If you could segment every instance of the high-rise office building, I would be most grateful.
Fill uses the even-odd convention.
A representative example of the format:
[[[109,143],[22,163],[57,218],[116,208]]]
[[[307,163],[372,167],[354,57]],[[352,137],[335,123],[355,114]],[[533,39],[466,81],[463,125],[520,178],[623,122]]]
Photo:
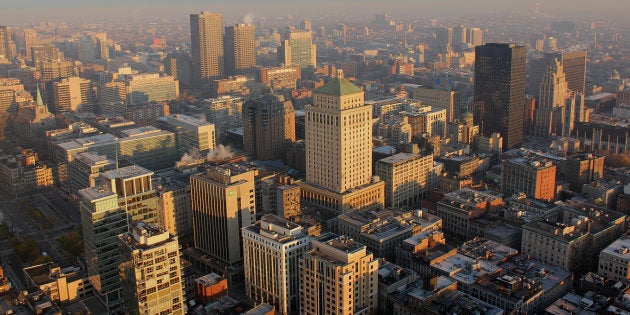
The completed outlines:
[[[334,234],[327,233],[312,241],[312,250],[304,254],[300,260],[299,266],[300,272],[300,314],[376,314],[378,307],[378,262],[365,246],[352,240],[345,236],[338,236]]]
[[[105,305],[107,313],[114,313],[121,308],[120,282],[118,266],[119,262],[117,236],[128,231],[128,221],[124,210],[119,206],[117,194],[107,187],[94,187],[80,190],[81,199],[80,204],[82,227],[84,239],[84,246],[88,278],[96,293],[96,297]]]
[[[438,181],[438,175],[434,170],[433,155],[431,154],[424,156],[408,153],[400,153],[380,160],[375,163],[375,174],[385,181],[385,195],[386,205],[390,207],[403,208],[410,208],[419,204],[421,197],[427,193],[432,188],[437,187]]]
[[[94,34],[95,44],[96,58],[99,59],[105,60],[109,59],[109,48],[107,44],[107,34],[105,32]]]
[[[528,94],[538,97],[540,93],[539,88],[548,66],[558,60],[561,64],[564,72],[568,90],[573,92],[585,94],[586,67],[587,51],[574,51],[572,52],[546,52],[542,58],[534,60],[531,63],[528,83]]]
[[[224,49],[223,32],[222,15],[218,13],[201,12],[200,14],[190,14],[191,38],[192,68],[193,84],[198,88],[207,89],[211,87],[213,80],[224,78]]]
[[[143,222],[132,222],[129,231],[118,236],[120,246],[119,250],[120,258],[120,278],[122,286],[122,294],[126,313],[136,315],[185,314],[185,302],[180,260],[179,244],[176,236],[170,235],[168,231],[151,224],[147,224]]]
[[[300,183],[306,202],[321,205],[338,212],[344,212],[352,208],[361,208],[382,205],[384,201],[384,182],[375,180],[372,175],[372,107],[364,104],[364,92],[345,78],[341,72],[337,76],[313,93],[313,105],[306,108],[305,136],[306,152],[306,181]]]
[[[299,225],[283,218],[271,214],[263,216],[256,224],[242,229],[245,279],[245,289],[248,296],[256,302],[265,302],[276,306],[278,311],[284,314],[293,314],[298,312],[299,304],[299,280],[298,259],[309,249],[311,237],[307,234],[306,230]]]
[[[276,94],[267,94],[257,98],[246,102],[243,109],[243,142],[244,150],[252,154],[256,159],[263,160],[271,160],[284,159],[286,156],[286,146],[291,142],[295,141],[295,115],[293,106],[290,100],[285,100],[283,95]]]
[[[217,98],[207,99],[202,102],[207,121],[215,125],[217,140],[218,142],[222,142],[225,138],[226,132],[231,129],[238,128],[243,126],[242,114],[243,102],[243,98],[230,96],[222,96]]]
[[[142,221],[146,223],[157,223],[157,199],[155,191],[152,186],[152,179],[153,172],[136,165],[130,166],[122,167],[107,171],[102,174],[102,178],[109,188],[111,192],[117,196],[117,203],[125,212],[130,221]]]
[[[225,55],[225,69],[226,75],[245,75],[253,78],[256,74],[256,58],[255,35],[255,29],[254,25],[248,24],[238,24],[233,26],[229,26],[225,28],[224,43]]]
[[[214,259],[227,266],[232,266],[243,261],[241,228],[252,225],[255,221],[255,186],[254,186],[256,171],[240,164],[227,164],[212,168],[204,173],[191,176],[191,197],[193,216],[194,243],[196,248],[209,255]]]
[[[312,35],[311,31],[303,31],[296,30],[285,33],[283,40],[277,50],[278,52],[278,62],[286,67],[297,66],[302,69],[316,66],[316,47],[312,42]]]
[[[36,30],[28,28],[23,30],[24,36],[24,44],[25,54],[26,58],[31,58],[32,51],[31,49],[32,47],[37,45],[38,43],[38,35]]]
[[[559,60],[555,60],[548,65],[540,86],[540,93],[538,98],[537,107],[535,111],[534,135],[543,137],[547,137],[554,134],[562,136],[566,119],[566,109],[565,104],[567,100],[568,93],[567,84],[562,66]]]
[[[177,53],[173,54],[169,54],[166,58],[164,62],[165,73],[169,75],[174,77],[182,86],[191,87],[192,81],[192,61],[187,53]]]
[[[452,49],[453,37],[453,28],[441,28],[436,30],[436,43],[437,47],[436,47],[439,52],[444,52],[450,50],[451,47]]]
[[[453,36],[452,43],[453,47],[455,47],[464,43],[467,43],[467,35],[468,35],[466,26],[462,25],[460,25],[453,28]]]
[[[467,42],[472,46],[478,46],[483,44],[483,33],[482,29],[478,28],[470,28],[468,29],[468,33]]]
[[[11,61],[13,57],[12,52],[12,47],[11,49],[12,44],[11,33],[10,29],[6,26],[0,26],[0,59],[4,58],[7,61]]]
[[[474,101],[483,104],[483,117],[475,117],[475,123],[480,125],[484,136],[498,131],[504,138],[504,149],[511,149],[521,144],[523,135],[523,123],[525,92],[525,76],[526,48],[512,44],[488,43],[481,46],[476,46],[476,53],[474,77]]]
[[[54,99],[54,103],[49,105],[53,110],[54,113],[70,112],[91,112],[96,102],[96,96],[91,81],[78,77],[68,77],[52,83]]]

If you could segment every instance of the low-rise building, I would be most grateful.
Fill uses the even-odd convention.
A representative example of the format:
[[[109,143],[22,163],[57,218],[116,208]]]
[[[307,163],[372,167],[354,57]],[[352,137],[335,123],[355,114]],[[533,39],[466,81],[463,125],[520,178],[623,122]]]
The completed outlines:
[[[630,238],[626,237],[622,237],[608,246],[599,254],[598,273],[599,274],[611,279],[619,281],[628,281],[630,278]]]

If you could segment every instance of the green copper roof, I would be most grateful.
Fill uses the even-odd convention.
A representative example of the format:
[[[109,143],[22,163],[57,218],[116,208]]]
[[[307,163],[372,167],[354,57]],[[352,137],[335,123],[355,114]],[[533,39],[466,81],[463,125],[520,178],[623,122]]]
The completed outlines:
[[[344,95],[358,93],[362,92],[362,89],[358,87],[345,78],[336,77],[331,80],[323,86],[314,91],[318,93],[326,94],[339,96]]]
[[[44,105],[43,102],[39,87],[39,85],[37,85],[37,90],[36,101],[36,105],[40,105],[38,106]]]

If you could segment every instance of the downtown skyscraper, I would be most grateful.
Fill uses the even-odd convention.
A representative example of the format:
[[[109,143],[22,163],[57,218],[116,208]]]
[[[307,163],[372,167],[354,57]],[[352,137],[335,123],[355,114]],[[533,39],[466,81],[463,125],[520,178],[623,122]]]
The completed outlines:
[[[190,14],[191,38],[192,70],[193,78],[193,86],[202,89],[207,89],[211,87],[213,80],[222,79],[225,73],[224,62],[224,53],[223,30],[222,15],[218,13],[201,12],[200,14]]]
[[[489,43],[475,48],[476,55],[474,75],[474,100],[481,108],[475,111],[475,121],[481,125],[482,133],[488,135],[498,131],[504,138],[504,149],[511,149],[521,144],[523,136],[523,123],[525,92],[525,79],[526,47],[514,45],[516,44]]]
[[[284,39],[281,44],[277,49],[278,55],[278,62],[286,67],[293,66],[298,66],[303,69],[316,66],[316,46],[312,42],[312,35],[311,31],[305,30],[294,30],[288,32],[284,35]]]
[[[253,78],[256,74],[256,58],[255,35],[255,29],[254,25],[248,24],[236,24],[238,25],[229,26],[225,28],[224,46],[225,50],[225,71],[227,75],[246,75]]]

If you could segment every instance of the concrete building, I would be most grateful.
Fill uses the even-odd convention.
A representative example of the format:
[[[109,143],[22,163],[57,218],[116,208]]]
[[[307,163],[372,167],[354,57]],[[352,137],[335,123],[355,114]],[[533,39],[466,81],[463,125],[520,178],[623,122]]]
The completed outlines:
[[[626,237],[622,237],[606,247],[599,255],[598,268],[598,274],[610,279],[618,281],[625,282],[630,279],[630,238]]]
[[[149,102],[141,104],[133,105],[127,105],[125,109],[117,112],[117,114],[113,115],[114,117],[118,116],[122,116],[126,120],[132,121],[138,126],[152,126],[157,124],[159,118],[170,115],[170,110],[169,105],[165,102]]]
[[[378,258],[384,258],[390,261],[394,261],[396,257],[395,250],[406,239],[428,231],[441,229],[442,220],[438,217],[421,210],[416,210],[409,212],[405,212],[394,210],[382,210],[377,212],[371,212],[367,213],[358,211],[350,212],[338,216],[336,220],[336,231],[341,235],[346,235],[363,244]]]
[[[192,87],[192,61],[188,53],[178,53],[169,54],[165,59],[164,62],[165,73],[169,75],[174,77],[179,82],[181,86]]]
[[[102,178],[111,191],[118,196],[118,205],[124,210],[131,221],[142,221],[146,223],[156,223],[158,218],[157,211],[157,197],[153,188],[151,179],[153,172],[136,165],[131,165],[107,171],[102,174]]]
[[[451,91],[422,86],[412,89],[413,98],[422,101],[422,103],[434,107],[432,108],[446,109],[446,121],[451,122],[460,115],[460,93],[457,91]]]
[[[222,96],[217,98],[205,99],[201,105],[204,111],[207,121],[214,124],[217,141],[220,143],[224,142],[226,132],[231,129],[243,127],[243,121],[242,117],[243,107],[243,98],[228,96]]]
[[[326,234],[312,241],[312,250],[304,254],[299,261],[300,279],[300,314],[376,314],[378,307],[378,260],[374,259],[373,255],[367,251],[365,246],[346,237],[333,234]]]
[[[596,267],[599,253],[609,244],[621,236],[624,229],[625,215],[612,211],[600,208],[596,209],[592,207],[586,208],[584,204],[575,205],[567,204],[562,204],[563,210],[557,222],[541,221],[536,221],[523,225],[522,253],[543,262],[575,272],[591,270]]]
[[[509,195],[523,192],[528,196],[541,200],[548,201],[552,201],[555,199],[556,183],[556,167],[551,161],[543,160],[537,157],[529,156],[531,157],[521,157],[509,159],[503,162],[502,175],[502,190],[504,194]]]
[[[52,83],[54,99],[54,103],[48,105],[53,109],[52,111],[57,114],[65,112],[93,112],[96,101],[96,96],[95,91],[90,80],[88,80],[78,77],[68,77]]]
[[[179,157],[183,156],[183,154],[194,148],[198,149],[200,153],[204,154],[212,150],[216,150],[216,141],[215,128],[214,124],[202,121],[190,116],[182,114],[173,114],[160,118],[159,125],[163,128],[172,132],[175,134],[176,145]]]
[[[64,305],[77,301],[84,298],[94,292],[85,272],[81,270],[77,270],[73,268],[65,268],[65,271],[54,262],[49,262],[42,264],[28,267],[23,269],[27,285],[37,287],[52,301]]]
[[[450,240],[456,242],[464,241],[482,235],[477,235],[471,225],[471,221],[489,212],[495,212],[504,206],[503,199],[496,194],[489,191],[477,191],[467,188],[445,194],[443,199],[437,203],[436,215],[442,218],[444,231]]]
[[[143,167],[153,170],[165,169],[173,166],[175,162],[179,160],[174,133],[167,131],[161,130],[155,127],[149,126],[137,128],[127,129],[120,132],[122,136],[119,140],[119,149],[118,153],[120,157],[126,158]]]
[[[166,231],[153,225],[142,222],[135,222],[130,226],[130,231],[118,236],[120,247],[120,273],[125,311],[129,314],[150,314],[154,315],[165,314],[185,314],[185,303],[180,260],[179,244],[176,237],[171,235]]]
[[[364,92],[345,78],[341,74],[313,93],[313,105],[306,108],[306,181],[300,184],[302,195],[306,202],[322,206],[341,213],[353,208],[378,207],[384,205],[383,182],[372,177],[372,107],[364,105]]]
[[[97,299],[105,306],[106,313],[112,313],[121,310],[121,287],[118,269],[119,264],[118,245],[118,240],[117,236],[128,231],[128,219],[126,213],[118,204],[118,195],[110,189],[104,186],[89,188],[78,191],[82,198],[80,202],[81,217],[88,276],[89,280],[95,291]]]
[[[274,215],[266,215],[253,225],[242,229],[245,278],[245,289],[248,296],[257,303],[264,302],[277,306],[277,311],[283,314],[290,314],[297,313],[299,309],[299,290],[300,286],[298,264],[298,260],[310,247],[311,236],[301,226],[290,221]]]
[[[50,188],[54,185],[53,171],[51,167],[39,161],[38,154],[31,150],[24,150],[19,154],[0,157],[0,189],[6,193],[13,197],[34,191]]]
[[[301,197],[300,189],[296,182],[296,181],[285,175],[280,175],[265,179],[260,181],[261,193],[261,206],[258,210],[267,213],[276,213],[279,217],[289,218],[298,215],[302,213],[300,196]]]
[[[77,194],[79,190],[97,186],[98,182],[97,181],[101,174],[103,172],[114,169],[116,166],[115,161],[104,155],[100,155],[92,152],[83,152],[76,155],[72,161],[68,163],[68,191],[73,194]]]
[[[177,237],[181,244],[190,244],[193,240],[193,231],[192,210],[190,194],[190,186],[189,181],[186,182],[175,181],[159,186],[156,190],[158,198],[158,225]]]
[[[437,187],[438,181],[438,174],[435,173],[434,168],[433,155],[431,154],[424,156],[408,153],[400,153],[377,161],[375,165],[375,174],[381,178],[385,183],[385,201],[387,207],[407,208],[419,204],[420,198],[428,192],[432,188]]]
[[[278,61],[281,65],[288,67],[296,66],[302,69],[316,66],[316,46],[312,42],[312,32],[305,30],[294,30],[285,33],[280,45],[277,49]]]
[[[174,100],[179,97],[179,82],[172,76],[161,76],[156,73],[151,73],[149,74],[136,74],[126,75],[123,81],[126,87],[126,103],[129,105],[133,105],[145,103],[153,101],[165,101]]]
[[[286,89],[296,89],[301,79],[301,71],[300,67],[295,66],[293,67],[283,67],[269,68],[267,67],[259,69],[258,76],[259,82],[264,84],[276,91]]]
[[[569,182],[571,190],[581,193],[582,185],[587,184],[597,179],[604,178],[604,168],[605,156],[588,153],[571,155],[566,158],[565,167],[565,179]]]
[[[256,83],[254,79],[243,75],[238,75],[236,76],[231,76],[227,78],[223,79],[217,79],[212,81],[212,85],[211,96],[216,97],[227,95],[237,95],[243,97],[249,96],[251,90],[255,87]]]
[[[220,264],[229,265],[234,265],[243,261],[241,228],[252,225],[255,221],[255,180],[256,170],[239,164],[227,164],[210,168],[206,172],[191,176],[191,196],[193,216],[193,230],[195,247],[217,260]]]
[[[224,45],[225,71],[226,75],[244,75],[252,77],[256,77],[256,56],[255,33],[255,28],[253,24],[238,24],[231,26],[225,27],[224,40]]]
[[[244,133],[243,146],[245,151],[251,154],[255,159],[262,160],[272,160],[285,159],[286,153],[287,145],[295,140],[295,115],[293,106],[290,100],[285,100],[283,95],[278,94],[267,94],[260,97],[248,101],[244,104],[243,111],[243,123]]]
[[[218,13],[201,12],[200,14],[190,14],[191,43],[192,65],[192,76],[195,87],[202,89],[208,89],[211,87],[213,80],[222,79],[225,75],[224,52],[223,30],[222,15]]]

